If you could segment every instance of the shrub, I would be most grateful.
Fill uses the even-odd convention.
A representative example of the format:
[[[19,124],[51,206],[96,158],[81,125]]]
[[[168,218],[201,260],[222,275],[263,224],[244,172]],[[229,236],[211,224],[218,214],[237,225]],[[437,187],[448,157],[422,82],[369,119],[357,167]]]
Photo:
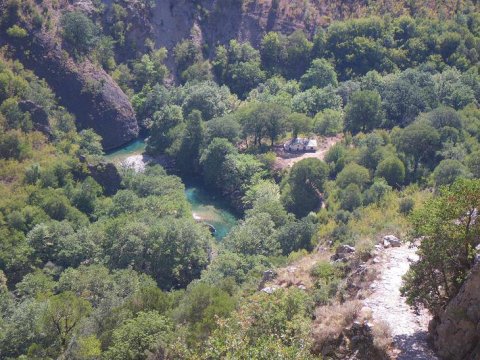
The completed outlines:
[[[480,180],[470,180],[462,179],[457,181],[451,186],[442,188],[440,195],[428,201],[424,207],[416,211],[413,216],[414,236],[425,236],[419,248],[420,260],[412,265],[404,278],[404,285],[401,291],[406,296],[409,304],[416,307],[420,305],[429,309],[435,315],[439,315],[451,299],[457,295],[474,262],[476,246],[480,243],[478,236],[480,229],[480,222],[475,221],[474,213],[480,206]]]
[[[399,211],[402,215],[406,216],[410,214],[413,210],[415,203],[413,199],[409,197],[408,197],[400,200],[399,207]]]
[[[69,44],[73,48],[74,54],[84,54],[93,48],[96,42],[98,30],[96,25],[83,13],[76,11],[67,13],[62,17],[63,37]]]
[[[21,38],[25,38],[28,34],[26,30],[22,28],[15,24],[11,27],[7,29],[7,34],[11,37],[21,39]]]
[[[405,167],[402,161],[398,157],[394,156],[389,156],[378,164],[375,175],[379,177],[383,177],[389,185],[394,186],[399,186],[404,183],[405,175]]]
[[[343,121],[344,123],[343,114],[341,111],[329,109],[325,109],[325,110],[317,114],[314,119],[314,131],[320,135],[331,136],[335,135],[339,133],[343,130]]]

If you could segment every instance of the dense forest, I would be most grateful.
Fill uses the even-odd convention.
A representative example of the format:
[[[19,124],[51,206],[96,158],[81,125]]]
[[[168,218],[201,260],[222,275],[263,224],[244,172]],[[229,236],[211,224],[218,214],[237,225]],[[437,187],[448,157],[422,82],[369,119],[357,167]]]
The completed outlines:
[[[233,37],[227,41],[206,41],[194,31],[167,50],[139,30],[137,24],[153,14],[162,1],[62,1],[0,0],[0,359],[133,359],[344,359],[356,352],[358,359],[388,359],[391,343],[384,331],[373,331],[371,341],[359,344],[345,340],[344,329],[362,317],[360,302],[376,273],[368,267],[385,235],[392,234],[405,241],[423,239],[418,246],[419,261],[412,264],[401,289],[411,307],[426,309],[439,319],[450,302],[457,296],[475,264],[480,242],[480,222],[476,220],[480,203],[480,13],[477,6],[465,0],[444,12],[423,3],[389,10],[388,2],[368,13],[351,11],[344,16],[321,21],[318,26],[265,32],[250,41]],[[217,241],[205,225],[195,220],[185,194],[185,180],[200,179],[205,188],[225,200],[241,220],[223,240]],[[150,165],[143,171],[107,163],[104,152],[139,136],[146,138],[146,154],[152,158],[167,157],[174,166]],[[335,139],[322,160],[313,156],[283,168],[276,166],[276,149],[289,138]],[[209,8],[204,1],[190,1],[200,24],[216,22],[225,9],[248,5],[249,1],[229,0]],[[274,277],[313,258],[301,281],[275,282]],[[478,333],[462,351],[451,359],[473,359],[480,353]],[[340,249],[355,249],[349,256],[342,256]],[[312,0],[311,13],[319,10]]]

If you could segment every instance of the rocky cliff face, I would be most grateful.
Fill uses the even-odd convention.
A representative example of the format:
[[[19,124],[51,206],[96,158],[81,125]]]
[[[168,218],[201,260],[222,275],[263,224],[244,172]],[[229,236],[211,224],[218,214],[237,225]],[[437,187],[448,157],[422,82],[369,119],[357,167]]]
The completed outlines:
[[[77,125],[80,129],[93,128],[103,139],[104,148],[108,150],[122,145],[137,137],[139,129],[133,109],[126,95],[109,75],[101,68],[86,58],[80,61],[74,61],[62,47],[60,42],[53,32],[33,29],[30,23],[23,23],[22,26],[28,29],[29,36],[23,39],[0,39],[0,45],[6,40],[16,53],[16,58],[20,59],[25,66],[31,69],[40,77],[44,78],[54,90],[63,105],[76,116]]]
[[[377,0],[373,5],[370,1],[360,0],[200,0],[156,0],[153,9],[150,13],[140,11],[139,0],[129,0],[125,5],[128,9],[133,26],[128,36],[137,44],[143,44],[146,38],[154,39],[156,47],[164,47],[170,50],[182,39],[192,38],[206,45],[206,48],[212,55],[217,45],[226,43],[230,40],[248,41],[257,46],[268,31],[276,31],[289,34],[300,28],[312,37],[318,29],[329,24],[334,20],[353,18],[374,14],[388,14],[399,16],[404,14],[437,13],[439,9],[447,16],[452,15],[460,4],[447,1],[419,0]],[[107,7],[112,5],[110,0],[102,0]]]
[[[464,284],[459,293],[448,305],[444,313],[430,324],[430,331],[433,335],[434,339],[434,344],[439,356],[443,359],[454,360],[476,360],[480,359],[480,261],[474,267],[469,277]]]

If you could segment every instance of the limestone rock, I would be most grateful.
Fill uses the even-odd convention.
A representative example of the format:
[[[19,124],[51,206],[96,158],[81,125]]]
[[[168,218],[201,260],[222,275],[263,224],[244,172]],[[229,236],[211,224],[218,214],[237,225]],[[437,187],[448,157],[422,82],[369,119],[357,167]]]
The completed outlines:
[[[71,112],[76,116],[77,128],[82,129],[91,128],[103,138],[103,145],[105,149],[112,149],[124,145],[138,136],[139,129],[133,108],[127,96],[107,73],[87,59],[76,61],[64,51],[53,34],[35,30],[30,28],[28,37],[11,43],[16,52],[17,56],[25,66],[31,69],[40,77],[44,78],[57,94],[61,95],[60,102]],[[38,109],[31,104],[23,104],[34,111],[34,116],[42,127],[46,125],[44,117]],[[27,56],[23,48],[28,45],[29,49]],[[21,24],[28,28],[30,24]]]
[[[355,248],[351,246],[347,245],[339,245],[336,250],[336,254],[344,254],[351,253],[355,252]]]
[[[451,300],[442,314],[430,324],[430,331],[433,335],[435,347],[440,357],[451,360],[476,360],[480,359],[480,263],[477,263],[473,268],[470,275],[467,279],[456,297]]]
[[[104,191],[105,195],[112,195],[116,193],[120,187],[121,183],[121,177],[117,169],[114,164],[106,162],[101,162],[97,164],[87,164],[87,166],[93,179],[100,185],[102,186]]]
[[[385,235],[383,239],[384,247],[386,247],[386,248],[391,246],[394,247],[399,247],[402,245],[401,242],[396,236],[392,235]]]
[[[263,276],[262,280],[263,282],[267,282],[271,281],[275,278],[277,274],[274,270],[270,269],[267,270],[263,272]]]

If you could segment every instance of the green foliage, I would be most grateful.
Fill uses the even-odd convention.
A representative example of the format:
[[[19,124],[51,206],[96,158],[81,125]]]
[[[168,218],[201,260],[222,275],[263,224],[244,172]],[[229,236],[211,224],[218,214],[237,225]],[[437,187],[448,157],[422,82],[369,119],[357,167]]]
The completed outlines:
[[[165,48],[161,48],[150,54],[145,54],[133,64],[133,74],[135,78],[135,86],[138,90],[147,85],[162,84],[168,74],[168,70],[164,63],[168,53]]]
[[[468,169],[472,175],[476,178],[480,178],[480,151],[475,151],[477,152],[473,152],[467,157],[466,162]]]
[[[0,61],[0,343],[1,358],[144,359],[148,358],[185,359],[210,358],[311,359],[311,307],[330,304],[337,293],[346,268],[320,260],[310,274],[315,283],[311,291],[278,289],[270,294],[257,291],[264,272],[307,254],[322,240],[355,244],[359,257],[370,253],[379,234],[406,234],[414,205],[414,235],[424,235],[419,262],[412,265],[404,291],[412,304],[425,305],[436,314],[456,294],[472,263],[478,230],[471,211],[478,208],[478,183],[464,178],[479,176],[480,94],[478,67],[478,21],[475,11],[459,6],[455,17],[448,11],[440,21],[432,11],[427,18],[413,5],[417,17],[367,17],[334,22],[309,40],[301,30],[288,35],[272,32],[265,35],[258,50],[245,41],[211,49],[211,37],[204,33],[204,45],[187,40],[177,43],[172,53],[176,74],[168,76],[166,49],[155,50],[152,38],[137,44],[140,19],[147,19],[153,12],[154,0],[136,6],[121,0],[97,8],[91,15],[102,29],[82,12],[65,13],[60,20],[63,47],[74,55],[74,61],[92,61],[105,68],[130,98],[139,123],[148,138],[147,153],[173,157],[183,177],[202,176],[205,185],[245,217],[222,242],[215,245],[206,227],[193,221],[182,181],[156,166],[147,166],[143,174],[121,168],[122,185],[115,195],[105,195],[88,168],[102,157],[101,138],[89,129],[77,133],[74,117],[58,105],[52,90],[19,62],[3,59],[16,53],[6,51]],[[0,21],[8,43],[42,32],[56,32],[51,5],[9,0]],[[344,139],[326,152],[324,163],[314,158],[298,162],[289,170],[278,170],[272,146],[290,132],[295,137],[312,132],[331,137],[345,130]],[[205,30],[233,9],[248,8],[245,1],[218,1],[210,10],[198,4],[193,14]],[[47,114],[51,135],[38,133],[37,110],[29,110],[32,103]],[[32,55],[29,42],[22,41],[26,58]],[[288,7],[286,15],[300,16],[299,9]],[[283,9],[274,0],[270,16]],[[427,196],[437,196],[422,210],[421,205]],[[455,182],[448,190],[437,187]],[[427,187],[437,185],[436,195]],[[305,21],[312,21],[307,8]]]
[[[457,180],[450,188],[442,187],[440,195],[427,202],[423,208],[416,210],[413,216],[414,236],[425,236],[419,248],[420,260],[412,265],[405,277],[405,284],[402,290],[410,304],[416,306],[423,305],[435,314],[439,314],[446,305],[458,292],[474,261],[474,250],[478,243],[479,222],[475,220],[475,213],[479,206],[480,182],[476,180]]]
[[[314,129],[317,134],[325,136],[333,136],[343,131],[344,125],[344,115],[341,111],[329,109],[326,109],[321,112],[315,115],[314,122]]]
[[[340,193],[340,202],[341,208],[348,211],[352,211],[359,207],[362,203],[362,193],[360,187],[355,183],[349,183]]]
[[[72,12],[68,12],[62,16],[61,22],[63,29],[63,33],[62,33],[64,40],[68,42],[75,56],[87,54],[95,45],[98,35],[98,29],[91,19],[81,12],[77,11]]]
[[[282,249],[282,254],[287,255],[293,252],[302,249],[309,251],[313,250],[313,244],[312,239],[317,228],[315,221],[315,217],[311,216],[308,216],[300,220],[287,221],[279,230],[278,235],[278,240]]]
[[[287,126],[291,129],[293,138],[297,138],[299,134],[307,134],[311,131],[312,127],[312,119],[304,114],[296,113],[291,113],[287,120]]]
[[[176,141],[178,136],[180,136],[180,127],[184,122],[182,110],[178,105],[170,105],[165,107],[161,110],[154,113],[153,118],[153,123],[150,128],[150,136],[147,143],[147,152],[154,154],[157,153],[163,153]]]
[[[307,359],[311,358],[309,351],[309,344],[305,343],[310,329],[308,317],[309,302],[305,293],[296,289],[278,289],[272,294],[258,293],[249,298],[231,318],[220,323],[220,327],[214,331],[213,336],[207,341],[206,356],[212,359],[235,358],[233,357],[264,359],[280,358],[287,359],[303,358]]]
[[[298,217],[302,217],[319,207],[321,200],[321,194],[324,189],[324,183],[328,175],[328,166],[323,161],[313,158],[309,158],[300,161],[293,166],[284,184],[285,189],[284,202],[287,208],[291,211]]]
[[[260,213],[249,217],[240,225],[232,230],[232,232],[224,239],[224,243],[227,248],[238,253],[245,255],[263,255],[267,256],[278,255],[280,250],[279,244],[275,236],[275,225],[270,216],[266,213]]]
[[[200,111],[194,110],[187,116],[185,129],[179,148],[175,153],[176,164],[181,172],[184,174],[190,174],[198,173],[199,167],[200,150],[204,139],[205,128]]]
[[[177,43],[173,51],[173,53],[178,74],[181,74],[188,68],[198,61],[201,57],[199,50],[191,40],[184,40],[178,43]]]
[[[353,184],[357,185],[361,190],[368,184],[370,180],[370,176],[369,171],[365,168],[359,165],[354,163],[350,163],[344,167],[342,171],[337,175],[336,182],[340,188],[345,189],[348,185]]]
[[[233,109],[235,100],[234,96],[226,86],[219,86],[212,81],[206,81],[204,82],[186,84],[183,90],[185,95],[182,104],[184,114],[188,114],[195,110],[200,111],[204,120],[207,121],[217,117],[221,117]]]
[[[312,61],[312,65],[302,77],[300,81],[303,89],[308,89],[312,87],[322,88],[329,85],[334,86],[338,85],[336,72],[331,64],[327,60],[323,59],[316,59]]]
[[[377,177],[381,177],[385,179],[389,185],[397,187],[401,186],[403,184],[405,177],[405,167],[402,161],[397,157],[392,156],[386,158],[379,163],[376,170],[375,174]]]
[[[128,360],[135,360],[146,359],[149,353],[155,353],[155,351],[165,352],[172,338],[173,332],[172,325],[169,320],[154,311],[149,312],[141,312],[133,319],[128,320],[114,331],[112,344],[103,355],[103,359]]]
[[[230,115],[226,115],[226,116],[215,118],[207,122],[206,127],[206,142],[209,143],[215,138],[223,138],[229,141],[234,144],[237,143],[240,138],[241,134],[241,126],[237,120],[235,116]]]
[[[6,30],[8,36],[19,39],[25,38],[28,34],[28,32],[24,29],[16,24]]]
[[[431,163],[435,156],[435,151],[439,148],[440,136],[437,130],[424,122],[415,122],[392,135],[392,140],[400,151],[404,152],[407,157],[413,161],[413,179],[415,180],[417,176],[418,165],[423,162],[428,164],[429,162]]]
[[[266,76],[265,72],[260,68],[260,56],[258,51],[253,48],[249,43],[239,43],[235,40],[231,40],[228,47],[220,46],[216,48],[216,56],[213,65],[213,69],[216,76],[222,83],[227,84],[232,91],[242,98],[245,98],[249,91],[265,80]]]
[[[325,88],[319,89],[315,87],[295,95],[292,100],[292,107],[294,111],[306,114],[310,116],[314,116],[319,112],[326,109],[341,110],[342,106],[342,100],[340,96],[335,93],[333,87],[329,86]]]
[[[399,211],[402,215],[406,216],[410,214],[413,211],[415,204],[414,200],[411,198],[407,197],[401,199],[399,205]]]
[[[79,143],[80,149],[79,153],[82,155],[104,155],[102,144],[101,146],[102,137],[94,132],[91,128],[86,130],[82,130],[79,134]]]
[[[207,264],[210,235],[207,229],[199,225],[195,226],[192,219],[181,219],[165,218],[155,223],[150,227],[139,221],[126,221],[126,218],[120,218],[116,221],[111,221],[106,229],[105,234],[104,256],[108,257],[110,266],[114,268],[122,268],[133,267],[133,269],[147,273],[155,278],[160,288],[167,289],[184,287],[194,279],[198,277]]]
[[[212,331],[216,329],[219,318],[227,317],[234,309],[237,301],[225,291],[216,287],[202,283],[193,283],[187,289],[184,296],[175,312],[174,316],[179,323],[188,323],[192,337],[197,341],[206,340]]]
[[[42,316],[41,321],[42,329],[50,336],[49,345],[53,348],[59,348],[59,351],[65,351],[69,341],[72,337],[82,318],[88,316],[91,311],[91,306],[89,302],[81,298],[70,292],[64,292],[50,298]],[[50,347],[49,351],[53,351]]]
[[[384,118],[384,114],[382,108],[380,95],[375,91],[370,91],[366,90],[353,93],[346,108],[345,119],[345,129],[354,133],[370,131],[380,126]]]
[[[228,155],[237,153],[236,149],[228,140],[219,138],[214,138],[207,148],[204,151],[200,159],[200,164],[202,168],[203,178],[205,185],[212,188],[221,189],[223,185],[221,181],[222,177],[223,165]]]
[[[446,160],[442,160],[435,169],[433,173],[433,176],[435,184],[438,187],[451,184],[458,178],[463,177],[469,177],[468,171],[462,163],[457,160],[448,159]]]

